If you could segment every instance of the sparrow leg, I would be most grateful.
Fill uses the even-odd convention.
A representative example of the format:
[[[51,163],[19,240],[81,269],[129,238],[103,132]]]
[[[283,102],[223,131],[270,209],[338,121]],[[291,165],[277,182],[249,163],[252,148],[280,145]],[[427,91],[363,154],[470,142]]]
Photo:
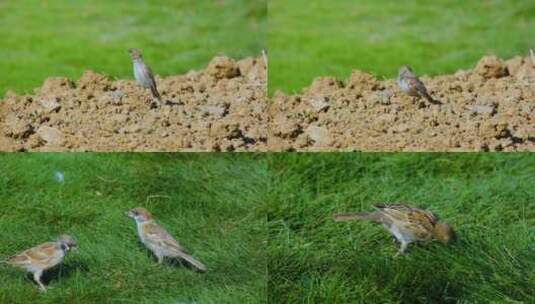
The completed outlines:
[[[46,292],[46,288],[45,286],[41,281],[42,271],[37,271],[39,272],[35,272],[33,276],[34,279],[39,286],[41,291],[44,292]]]
[[[164,260],[164,257],[161,255],[157,255],[158,264],[162,264]]]
[[[398,257],[399,255],[403,255],[405,252],[407,248],[408,244],[409,243],[403,242],[402,241],[400,249],[398,251],[394,257]]]

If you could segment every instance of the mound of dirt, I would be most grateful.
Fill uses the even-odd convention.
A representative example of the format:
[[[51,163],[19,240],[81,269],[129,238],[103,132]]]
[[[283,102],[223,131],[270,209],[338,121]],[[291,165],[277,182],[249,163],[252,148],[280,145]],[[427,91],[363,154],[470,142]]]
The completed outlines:
[[[535,151],[535,63],[532,58],[517,57],[504,61],[494,56],[488,56],[481,59],[473,70],[459,71],[454,74],[434,77],[421,77],[429,92],[441,104],[431,104],[424,99],[417,99],[402,93],[395,80],[378,81],[373,75],[355,70],[345,83],[331,77],[322,77],[315,79],[310,87],[305,89],[301,95],[286,95],[277,91],[269,108],[270,116],[268,145],[269,151],[338,151],[345,150],[380,151]]]
[[[267,147],[267,79],[266,66],[262,58],[248,58],[238,61],[222,56],[213,59],[203,71],[191,71],[184,75],[156,79],[163,103],[156,107],[149,91],[140,87],[132,80],[119,80],[113,81],[102,75],[88,71],[75,83],[66,78],[54,77],[46,79],[41,87],[36,89],[34,95],[19,96],[11,92],[7,93],[4,100],[0,102],[0,151],[205,151],[265,151]]]

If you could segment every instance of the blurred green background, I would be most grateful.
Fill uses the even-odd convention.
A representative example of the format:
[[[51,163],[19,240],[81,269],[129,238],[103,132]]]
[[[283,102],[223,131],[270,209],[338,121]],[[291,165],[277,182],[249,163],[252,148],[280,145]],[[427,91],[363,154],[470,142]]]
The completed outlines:
[[[268,247],[269,282],[268,287],[269,303],[430,303],[535,303],[535,190],[533,183],[535,176],[535,154],[429,153],[345,153],[299,154],[282,153],[273,155],[270,169],[273,179],[269,200],[268,223],[270,236]],[[383,202],[404,202],[430,210],[453,226],[459,238],[448,247],[436,242],[409,245],[406,255],[394,258],[399,246],[382,226],[363,221],[335,222],[331,215],[338,213],[372,211],[372,205]]]
[[[272,0],[268,2],[269,16],[268,41],[270,54],[269,87],[270,94],[280,89],[286,92],[298,92],[316,77],[330,75],[345,79],[353,69],[368,71],[380,77],[396,77],[399,66],[406,64],[411,65],[417,73],[433,75],[453,72],[459,69],[471,68],[484,55],[494,53],[504,58],[520,55],[526,56],[530,48],[535,48],[535,0],[493,0],[475,1],[453,0],[405,0],[401,1],[383,0],[313,0]]]
[[[42,154],[0,154],[0,260],[65,233],[73,234],[77,238],[80,254],[69,254],[61,267],[49,271],[44,275],[51,288],[45,295],[39,292],[36,285],[21,271],[0,263],[0,303],[20,304],[33,303],[170,303],[266,303],[266,257],[265,250],[267,234],[265,215],[259,212],[263,205],[268,174],[266,164],[253,154],[78,154],[74,153]],[[138,241],[135,222],[123,215],[127,210],[141,205],[152,212],[156,220],[166,229],[193,255],[207,265],[208,272],[200,274],[181,266],[158,265],[155,259]]]
[[[265,0],[119,0],[115,1],[105,0],[26,0],[22,1],[0,1],[0,100],[8,89],[19,93],[32,92],[33,88],[38,87],[48,76],[65,76],[76,80],[87,69],[119,78],[133,78],[130,58],[126,50],[132,47],[142,48],[146,60],[155,73],[163,76],[180,74],[193,69],[203,68],[212,57],[221,54],[237,58],[260,54],[261,49],[266,48],[266,17],[267,9]]]

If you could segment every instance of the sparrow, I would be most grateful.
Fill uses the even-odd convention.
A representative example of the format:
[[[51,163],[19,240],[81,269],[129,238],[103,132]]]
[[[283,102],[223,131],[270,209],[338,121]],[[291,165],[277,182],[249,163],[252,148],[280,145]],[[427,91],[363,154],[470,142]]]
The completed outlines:
[[[46,292],[46,288],[41,279],[43,272],[61,263],[68,252],[71,250],[77,251],[77,244],[75,239],[69,235],[61,235],[57,241],[47,242],[32,248],[26,250],[16,255],[9,258],[4,262],[12,266],[24,269],[33,274],[33,278],[39,286],[41,291]]]
[[[151,250],[158,260],[158,263],[162,263],[165,257],[176,258],[184,260],[201,272],[205,272],[207,269],[205,265],[188,254],[186,250],[163,228],[155,222],[151,213],[145,208],[138,207],[131,210],[126,213],[128,217],[132,218],[136,221],[138,234],[141,241],[147,248]]]
[[[145,88],[150,89],[153,97],[160,101],[161,97],[157,89],[156,82],[153,75],[152,71],[148,65],[144,61],[142,57],[141,51],[137,49],[130,48],[128,51],[133,61],[133,66],[134,76],[138,84]]]
[[[409,66],[402,66],[399,71],[398,84],[402,91],[407,94],[411,96],[418,97],[423,97],[427,99],[431,103],[435,104],[440,102],[435,100],[429,95],[425,86],[413,72]]]
[[[342,214],[333,216],[335,221],[366,220],[381,224],[402,244],[395,257],[405,253],[408,245],[413,242],[420,241],[428,241],[432,239],[437,239],[446,245],[456,238],[454,231],[447,223],[440,220],[430,211],[417,208],[407,205],[406,204],[382,204],[374,206],[376,210],[372,212],[366,212],[351,214]]]

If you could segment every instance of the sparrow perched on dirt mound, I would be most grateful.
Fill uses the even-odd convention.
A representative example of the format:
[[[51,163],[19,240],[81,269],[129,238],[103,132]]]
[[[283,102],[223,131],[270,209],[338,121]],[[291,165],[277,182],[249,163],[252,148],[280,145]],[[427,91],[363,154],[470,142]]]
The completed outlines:
[[[152,71],[148,65],[144,61],[140,50],[130,48],[128,51],[133,61],[133,65],[134,75],[136,80],[142,87],[150,89],[153,97],[160,101],[161,97],[157,89],[156,82],[153,75]]]
[[[33,273],[33,277],[43,292],[46,292],[46,287],[41,281],[41,277],[43,272],[61,263],[69,250],[77,250],[77,244],[75,239],[69,235],[61,235],[57,241],[51,242],[47,242],[24,251],[17,255],[10,257],[4,262],[10,265],[21,268]]]
[[[136,221],[139,238],[146,247],[151,250],[158,259],[158,263],[162,263],[165,257],[178,258],[186,261],[199,271],[203,272],[207,270],[205,265],[188,254],[186,250],[163,228],[155,222],[151,213],[144,208],[135,208],[126,213],[127,216],[132,218]]]
[[[336,221],[367,220],[381,224],[392,233],[395,238],[401,243],[401,247],[395,256],[397,256],[404,253],[410,243],[417,241],[428,241],[434,238],[445,244],[447,244],[455,238],[455,234],[452,228],[446,223],[439,220],[434,214],[429,211],[413,207],[403,204],[383,204],[374,206],[377,211],[351,214],[342,214],[333,216]]]
[[[441,102],[435,100],[429,95],[425,86],[413,72],[409,66],[402,66],[399,71],[398,84],[402,91],[410,96],[419,97],[423,97],[427,99],[431,103],[436,104]]]

